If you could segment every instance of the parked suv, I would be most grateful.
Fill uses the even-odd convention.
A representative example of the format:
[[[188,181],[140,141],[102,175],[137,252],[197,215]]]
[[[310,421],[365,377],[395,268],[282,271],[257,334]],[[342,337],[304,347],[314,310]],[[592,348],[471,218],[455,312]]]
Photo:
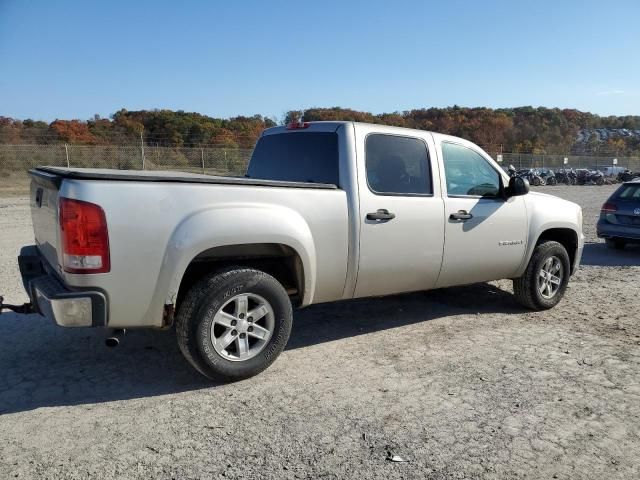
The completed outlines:
[[[627,243],[640,243],[640,179],[628,182],[626,182],[617,189],[602,206],[599,220],[597,224],[597,234],[599,238],[605,238],[608,247],[615,249],[623,249]]]

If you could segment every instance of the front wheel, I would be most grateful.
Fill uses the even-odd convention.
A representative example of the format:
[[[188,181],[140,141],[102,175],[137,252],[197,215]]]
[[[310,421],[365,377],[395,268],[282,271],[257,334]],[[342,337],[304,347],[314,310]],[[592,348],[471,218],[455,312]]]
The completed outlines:
[[[176,318],[176,328],[179,346],[186,359],[200,372],[211,379],[238,380],[258,374],[274,362],[287,343],[292,327],[292,306],[284,287],[273,277],[263,272],[247,268],[237,268],[207,276],[195,284],[188,292],[179,308]]]
[[[519,278],[513,280],[514,293],[517,301],[522,305],[533,310],[545,310],[553,307],[559,303],[565,293],[570,274],[570,262],[566,249],[560,243],[553,241],[545,241],[537,245],[523,275]]]

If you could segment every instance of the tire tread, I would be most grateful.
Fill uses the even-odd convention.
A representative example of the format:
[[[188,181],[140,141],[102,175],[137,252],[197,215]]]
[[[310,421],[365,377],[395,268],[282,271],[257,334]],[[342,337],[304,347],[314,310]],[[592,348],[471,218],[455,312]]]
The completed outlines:
[[[568,255],[563,245],[555,241],[550,240],[544,241],[537,245],[529,262],[525,271],[521,277],[513,279],[513,288],[516,301],[526,308],[533,310],[544,310],[553,307],[557,302],[550,306],[545,305],[539,302],[534,293],[533,285],[537,285],[537,267],[539,259],[548,255],[551,250],[561,248],[568,261]],[[555,295],[559,295],[558,301],[563,297],[564,289]],[[569,275],[569,272],[565,265],[565,276]]]
[[[197,344],[195,334],[199,321],[196,314],[201,303],[209,292],[220,287],[233,277],[246,274],[254,275],[260,282],[266,280],[271,283],[286,296],[286,292],[280,283],[274,278],[264,272],[250,268],[240,267],[230,267],[208,274],[194,284],[184,297],[175,320],[177,341],[180,349],[186,360],[200,373],[213,380],[227,381],[240,379],[240,377],[233,377],[215,372],[200,358],[200,354]],[[258,370],[253,372],[254,376],[268,367],[275,358],[264,365]],[[288,316],[292,315],[290,302]]]

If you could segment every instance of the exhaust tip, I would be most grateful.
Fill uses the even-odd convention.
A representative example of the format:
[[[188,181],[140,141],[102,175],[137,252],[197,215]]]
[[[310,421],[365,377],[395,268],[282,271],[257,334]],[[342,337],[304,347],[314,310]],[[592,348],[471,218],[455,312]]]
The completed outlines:
[[[121,336],[122,338],[126,332],[124,329],[117,329],[112,332],[111,336],[107,337],[105,340],[105,345],[110,348],[114,348],[118,346],[120,343]]]

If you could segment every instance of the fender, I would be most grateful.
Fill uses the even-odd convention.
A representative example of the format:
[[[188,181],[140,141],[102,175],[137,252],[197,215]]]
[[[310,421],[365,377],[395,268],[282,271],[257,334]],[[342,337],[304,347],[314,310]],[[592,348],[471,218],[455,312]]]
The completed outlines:
[[[306,222],[300,214],[289,208],[272,204],[235,203],[214,206],[194,212],[179,223],[171,235],[167,245],[150,310],[146,316],[158,323],[162,318],[162,311],[165,305],[175,303],[180,285],[186,269],[193,259],[206,250],[216,247],[258,243],[274,243],[286,245],[297,253],[302,263],[304,283],[302,306],[309,305],[313,300],[316,284],[317,262],[316,251],[311,232]]]
[[[576,258],[573,259],[576,268],[579,263],[579,255],[581,255],[584,239],[581,233],[582,216],[580,207],[572,202],[561,200],[555,197],[543,194],[530,194],[524,197],[531,195],[535,196],[535,201],[527,201],[527,211],[530,216],[529,223],[529,229],[527,241],[527,248],[522,262],[516,274],[516,277],[521,276],[524,272],[532,256],[537,243],[541,235],[546,231],[552,229],[567,229],[572,231],[576,236],[577,243]]]

